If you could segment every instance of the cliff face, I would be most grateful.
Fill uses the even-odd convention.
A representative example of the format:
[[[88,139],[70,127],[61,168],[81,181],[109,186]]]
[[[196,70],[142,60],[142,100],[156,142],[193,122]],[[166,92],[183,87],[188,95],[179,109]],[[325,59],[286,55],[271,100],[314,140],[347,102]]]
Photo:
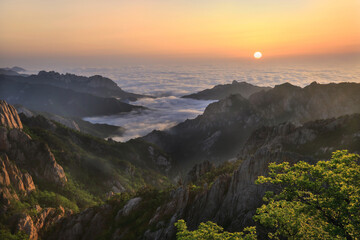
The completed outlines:
[[[188,169],[194,164],[206,160],[216,162],[227,160],[236,157],[237,151],[242,148],[250,135],[254,130],[262,126],[271,126],[290,121],[296,125],[300,125],[308,121],[337,117],[342,115],[360,112],[360,84],[354,83],[326,84],[319,84],[313,83],[304,89],[287,83],[275,86],[272,90],[256,92],[247,99],[236,94],[209,105],[203,114],[192,120],[188,120],[166,131],[155,131],[144,137],[144,139],[161,147],[172,156],[177,167],[184,167]]]
[[[9,156],[12,161],[13,161],[22,168],[25,169],[36,176],[58,184],[63,185],[67,180],[63,169],[56,161],[52,153],[47,145],[36,140],[32,140],[29,135],[22,131],[23,126],[15,108],[4,101],[0,101],[0,106],[1,120],[0,131],[0,137],[1,141],[0,146],[0,151],[2,151],[5,156]]]
[[[125,192],[133,192],[145,185],[161,187],[168,185],[168,180],[164,174],[171,168],[171,159],[155,146],[140,140],[133,140],[126,143],[119,143],[98,138],[75,131],[42,116],[26,117],[23,113],[20,119],[15,109],[10,105],[2,101],[0,111],[4,120],[0,126],[0,197],[1,205],[0,214],[5,217],[0,219],[1,226],[12,233],[19,231],[25,232],[32,239],[43,238],[46,231],[61,219],[87,207],[96,205],[115,194]],[[94,228],[93,232],[87,231],[87,226],[90,222],[84,220],[82,229],[88,232],[88,236],[81,231],[81,236],[91,237],[100,234],[107,218],[101,218],[102,214],[106,214],[105,210],[98,214],[95,210],[91,211],[95,214],[87,216]],[[25,126],[22,130],[21,125]]]
[[[19,117],[15,108],[4,101],[2,100],[0,100],[0,125],[1,125],[10,129],[15,128],[22,129],[23,127]]]
[[[169,196],[165,201],[154,206],[155,211],[146,208],[146,221],[147,229],[140,235],[133,235],[134,238],[147,239],[175,239],[176,232],[174,224],[178,219],[185,219],[190,229],[197,228],[201,222],[212,221],[222,226],[229,231],[241,231],[244,227],[255,224],[252,219],[257,208],[261,206],[264,193],[272,189],[267,186],[254,184],[258,176],[268,174],[268,164],[273,161],[278,163],[286,161],[292,163],[303,161],[314,163],[321,159],[328,159],[332,151],[343,148],[348,149],[352,152],[360,153],[360,114],[355,114],[338,118],[308,122],[301,126],[297,126],[291,123],[285,123],[270,127],[261,127],[254,131],[238,154],[238,158],[243,160],[240,166],[231,174],[220,174],[213,182],[205,184],[194,189],[188,185],[181,186],[174,190],[170,191]],[[61,223],[51,237],[61,239],[94,239],[106,232],[109,239],[124,239],[127,234],[123,227],[132,224],[138,227],[138,218],[143,218],[144,212],[138,213],[137,206],[149,202],[151,198],[134,199],[128,201],[121,210],[115,205],[107,204],[98,209],[87,210],[78,215],[63,219]],[[196,182],[201,176],[214,170],[213,166],[207,161],[194,167],[189,173],[188,182]],[[94,235],[88,236],[84,226],[90,226]],[[121,214],[127,209],[127,218]],[[258,227],[259,233],[262,234],[264,229]],[[102,222],[97,229],[96,225],[98,221]],[[108,224],[101,224],[108,220]]]
[[[317,119],[325,119],[360,112],[360,98],[357,93],[360,89],[360,84],[357,83],[321,84],[314,82],[303,88],[298,87],[287,83],[275,86],[275,88],[269,91],[256,93],[249,97],[249,101],[255,108],[262,112],[263,116],[265,117],[274,119],[276,124],[286,121],[290,121],[294,123],[299,124]]]
[[[360,153],[360,114],[337,118],[309,122],[299,127],[290,123],[286,123],[270,127],[262,127],[255,131],[238,154],[238,158],[244,160],[238,169],[230,176],[219,176],[210,188],[206,187],[199,192],[193,192],[186,187],[179,188],[173,195],[170,201],[159,208],[151,221],[165,221],[162,217],[171,214],[170,221],[162,227],[155,231],[147,231],[144,239],[171,239],[175,237],[175,231],[173,224],[179,219],[185,219],[188,224],[189,228],[195,228],[202,222],[212,220],[230,231],[240,231],[245,227],[254,224],[252,218],[257,208],[261,206],[263,194],[271,188],[261,185],[256,185],[255,181],[258,176],[266,175],[268,171],[268,164],[273,161],[278,163],[286,161],[292,163],[300,161],[305,161],[312,163],[322,159],[329,159],[332,151],[339,149],[348,149],[352,152]]]
[[[32,178],[35,177],[62,187],[67,181],[64,170],[56,161],[48,146],[38,141],[34,140],[22,130],[23,126],[15,108],[4,101],[0,101],[0,113],[1,118],[0,129],[0,199],[1,205],[0,214],[6,214],[11,216],[13,210],[13,202],[19,202],[32,192],[36,191],[36,187]],[[45,208],[47,209],[36,209],[38,216],[36,219],[32,219],[29,215],[25,213],[12,216],[8,222],[15,231],[22,231],[29,235],[30,239],[38,239],[39,231],[55,222],[63,216],[55,209]]]
[[[35,186],[32,178],[30,174],[21,172],[18,168],[15,163],[11,162],[6,154],[2,154],[0,157],[0,185],[2,186],[0,189],[0,200],[2,204],[2,208],[0,211],[2,213],[6,212],[7,209],[10,205],[12,199],[20,200],[18,195],[23,196],[35,190]],[[15,193],[13,190],[11,189],[15,189]]]

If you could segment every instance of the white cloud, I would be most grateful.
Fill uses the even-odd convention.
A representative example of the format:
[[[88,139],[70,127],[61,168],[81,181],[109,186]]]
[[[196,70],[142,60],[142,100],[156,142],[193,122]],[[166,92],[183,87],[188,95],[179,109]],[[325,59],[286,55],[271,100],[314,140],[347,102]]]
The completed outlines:
[[[149,108],[148,110],[140,111],[134,111],[130,113],[125,113],[117,115],[84,118],[86,120],[95,123],[105,123],[126,128],[125,136],[114,136],[113,139],[119,141],[126,141],[132,138],[143,136],[154,130],[163,130],[185,120],[194,118],[198,115],[202,114],[207,105],[214,101],[201,101],[190,99],[184,99],[172,96],[164,97],[154,99],[150,98],[142,99],[134,103]]]
[[[114,139],[122,141],[135,137],[144,135],[155,129],[161,130],[172,126],[189,118],[193,118],[202,113],[210,101],[201,101],[178,98],[180,96],[195,92],[221,84],[230,83],[234,80],[247,82],[261,86],[272,86],[286,82],[303,87],[314,81],[321,83],[336,82],[360,82],[360,69],[352,66],[318,64],[306,65],[274,64],[268,64],[264,62],[260,64],[246,64],[233,62],[225,64],[163,64],[141,65],[123,65],[116,68],[76,68],[61,70],[61,72],[69,72],[88,76],[99,74],[110,78],[117,82],[123,90],[152,95],[160,97],[155,99],[142,99],[134,103],[150,108],[142,113],[135,112],[113,116],[87,118],[90,122],[107,123],[127,128],[125,136]]]

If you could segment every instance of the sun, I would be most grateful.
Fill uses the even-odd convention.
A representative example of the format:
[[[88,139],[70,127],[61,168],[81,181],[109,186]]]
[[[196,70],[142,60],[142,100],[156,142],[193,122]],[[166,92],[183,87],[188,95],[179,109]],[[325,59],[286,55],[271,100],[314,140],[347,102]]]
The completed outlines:
[[[254,58],[259,59],[262,57],[262,53],[260,52],[255,52],[254,54]]]

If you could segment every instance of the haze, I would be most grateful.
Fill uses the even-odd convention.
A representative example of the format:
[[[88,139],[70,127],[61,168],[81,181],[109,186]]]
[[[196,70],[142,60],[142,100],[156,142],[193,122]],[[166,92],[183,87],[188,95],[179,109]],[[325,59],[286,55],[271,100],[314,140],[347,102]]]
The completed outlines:
[[[52,60],[70,58],[82,59],[112,57],[134,58],[141,57],[160,58],[164,57],[183,58],[251,58],[255,51],[261,51],[265,58],[305,55],[358,53],[360,49],[360,1],[354,0],[295,0],[291,1],[281,0],[272,1],[264,0],[245,1],[241,0],[227,0],[223,1],[207,0],[189,1],[191,0],[174,1],[156,0],[152,1],[138,0],[133,1],[55,0],[51,1],[33,0],[1,0],[0,5],[0,52],[2,63],[6,60],[16,63],[32,60]]]

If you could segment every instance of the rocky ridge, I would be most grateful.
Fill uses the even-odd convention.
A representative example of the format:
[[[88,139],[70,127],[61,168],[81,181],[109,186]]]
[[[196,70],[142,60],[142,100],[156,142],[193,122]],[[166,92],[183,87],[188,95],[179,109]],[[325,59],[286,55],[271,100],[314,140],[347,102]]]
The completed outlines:
[[[261,127],[253,133],[238,155],[239,159],[245,159],[238,169],[230,176],[219,176],[209,188],[204,188],[199,192],[193,192],[186,186],[178,188],[172,196],[172,200],[159,208],[151,221],[162,221],[161,216],[168,215],[170,211],[172,215],[169,223],[155,231],[147,231],[143,239],[173,239],[175,235],[174,223],[178,219],[185,219],[190,229],[196,228],[201,223],[209,220],[217,223],[230,231],[240,231],[245,227],[254,224],[252,218],[257,208],[261,206],[264,193],[271,190],[269,187],[255,184],[256,177],[266,175],[268,171],[267,167],[270,162],[286,162],[294,163],[301,161],[313,163],[321,159],[328,159],[333,151],[340,149],[348,149],[352,152],[360,153],[360,114],[330,119],[313,121],[306,123],[302,126],[298,127],[290,123],[286,123],[271,127]],[[324,142],[324,138],[331,139]]]
[[[283,123],[278,125],[258,128],[250,137],[238,154],[238,158],[243,160],[239,167],[231,174],[220,174],[213,182],[194,188],[187,183],[195,181],[205,174],[212,171],[214,167],[208,162],[197,165],[188,173],[191,180],[171,191],[169,199],[157,206],[156,211],[147,219],[148,228],[139,239],[174,239],[176,234],[174,223],[179,219],[184,219],[191,230],[195,228],[202,222],[211,220],[222,226],[229,231],[241,231],[244,227],[255,224],[252,219],[257,208],[261,206],[264,193],[272,189],[267,186],[254,184],[257,177],[268,173],[268,164],[273,161],[278,163],[286,161],[292,163],[303,161],[314,163],[321,159],[328,159],[333,151],[340,147],[355,152],[360,153],[360,114],[353,114],[331,119],[312,121],[299,126],[289,123]],[[85,212],[77,216],[63,219],[61,226],[53,235],[64,239],[86,239],[78,236],[83,236],[78,231],[76,235],[70,235],[80,229],[84,229],[93,219],[106,219],[112,223],[118,222],[125,217],[122,213],[126,211],[129,218],[125,221],[132,221],[131,216],[136,213],[137,204],[143,204],[150,199],[133,198],[128,201],[121,210],[117,210],[116,205],[106,205],[101,208],[107,209],[104,212],[92,209],[91,217],[85,216]],[[110,225],[103,227],[102,231],[110,232],[109,239],[123,239],[123,232],[109,229]],[[86,235],[89,239],[96,239],[96,236],[89,236],[82,230],[82,234]],[[264,234],[265,229],[258,227],[259,233]],[[322,141],[325,137],[330,141]]]
[[[302,88],[287,83],[279,85],[267,91],[261,91],[253,94],[247,99],[239,95],[233,95],[209,105],[205,110],[203,114],[194,119],[186,121],[164,131],[155,131],[142,138],[161,147],[174,158],[175,167],[191,168],[193,163],[197,163],[207,160],[214,162],[219,162],[236,157],[237,151],[241,149],[252,132],[262,126],[273,126],[285,122],[291,122],[297,126],[309,121],[336,117],[347,114],[360,113],[360,83],[322,84],[313,83]]]
[[[218,85],[217,85],[210,89],[208,89],[195,93],[188,95],[183,96],[183,98],[191,98],[199,100],[220,100],[230,96],[231,95],[235,94],[239,94],[245,98],[249,98],[252,94],[261,91],[266,91],[272,89],[269,87],[261,87],[250,84],[246,82],[239,82],[235,80],[230,84]]]
[[[36,190],[36,187],[33,180],[33,176],[63,187],[67,180],[64,170],[56,161],[48,146],[31,138],[31,137],[22,130],[23,126],[15,108],[4,101],[0,101],[0,112],[1,116],[0,133],[0,199],[1,205],[0,214],[5,215],[11,210],[13,201],[19,201],[23,198]],[[64,216],[65,210],[61,213],[54,209],[49,208],[43,209],[36,209],[38,214],[35,220],[26,213],[12,216],[9,222],[16,231],[22,231],[29,235],[29,239],[38,239],[40,231],[50,226]]]
[[[0,107],[1,105],[0,112],[0,123],[1,125],[10,129],[15,128],[22,129],[23,127],[19,117],[15,108],[4,101],[2,100],[0,100]]]

